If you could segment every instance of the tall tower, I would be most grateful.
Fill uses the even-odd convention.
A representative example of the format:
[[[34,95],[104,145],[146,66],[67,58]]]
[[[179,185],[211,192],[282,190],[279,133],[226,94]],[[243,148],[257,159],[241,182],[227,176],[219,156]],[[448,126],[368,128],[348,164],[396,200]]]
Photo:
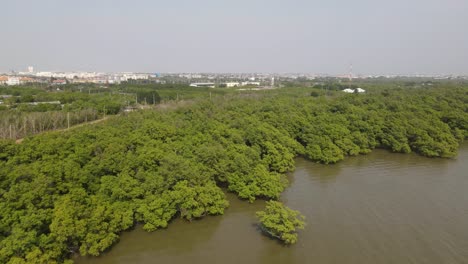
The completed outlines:
[[[351,62],[349,69],[349,76],[348,74],[349,81],[351,81],[353,77],[353,71],[352,73],[353,70],[353,66]]]
[[[271,87],[274,87],[275,81],[274,77],[272,77],[271,80]]]

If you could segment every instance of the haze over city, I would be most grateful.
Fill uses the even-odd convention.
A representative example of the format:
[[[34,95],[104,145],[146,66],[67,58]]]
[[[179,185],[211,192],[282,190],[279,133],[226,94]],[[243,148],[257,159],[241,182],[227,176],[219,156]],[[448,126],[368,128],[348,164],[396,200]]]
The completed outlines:
[[[356,74],[455,74],[467,75],[468,71],[468,17],[465,12],[468,8],[468,2],[461,0],[372,1],[368,0],[348,1],[176,1],[69,1],[47,0],[43,1],[3,1],[0,19],[3,37],[0,43],[0,72],[24,70],[28,65],[34,65],[36,69],[52,71],[102,71],[113,72],[122,71],[145,72],[297,72],[339,74],[347,73],[352,62]]]

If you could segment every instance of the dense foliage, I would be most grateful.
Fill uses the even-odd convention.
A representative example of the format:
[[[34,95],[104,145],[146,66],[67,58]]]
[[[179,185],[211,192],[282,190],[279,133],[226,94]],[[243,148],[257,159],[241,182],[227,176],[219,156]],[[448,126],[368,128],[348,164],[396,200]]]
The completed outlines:
[[[286,244],[294,244],[298,241],[298,237],[297,230],[305,228],[305,217],[299,213],[299,211],[292,210],[280,202],[276,201],[267,201],[266,206],[264,211],[259,211],[255,214],[260,222],[260,227],[262,231],[271,236],[280,240]]]
[[[0,263],[47,263],[62,262],[70,258],[71,254],[98,255],[118,240],[120,232],[140,223],[149,231],[166,227],[175,216],[190,220],[209,215],[222,214],[228,205],[222,187],[244,199],[252,201],[259,197],[277,199],[288,183],[284,173],[294,169],[294,156],[303,155],[316,162],[334,163],[349,155],[365,154],[377,147],[405,153],[413,151],[429,157],[455,157],[460,140],[468,137],[467,90],[463,88],[441,89],[380,90],[369,94],[341,94],[312,97],[310,89],[288,89],[257,93],[251,92],[228,97],[219,97],[174,109],[141,111],[109,119],[99,124],[60,133],[49,133],[27,138],[20,144],[5,140],[0,141],[0,256]]]

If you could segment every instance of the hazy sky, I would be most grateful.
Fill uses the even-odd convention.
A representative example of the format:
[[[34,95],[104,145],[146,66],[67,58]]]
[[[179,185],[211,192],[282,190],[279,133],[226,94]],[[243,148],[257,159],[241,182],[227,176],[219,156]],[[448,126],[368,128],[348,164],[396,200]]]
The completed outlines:
[[[417,73],[434,74],[441,73],[468,74],[468,0],[264,0],[174,0],[170,1],[146,0],[119,1],[115,0],[0,0],[1,7],[0,24],[0,71],[25,70],[29,64],[39,70],[126,71],[159,72],[294,72],[339,74],[348,72],[349,64],[353,63],[354,73],[375,74],[412,74]]]

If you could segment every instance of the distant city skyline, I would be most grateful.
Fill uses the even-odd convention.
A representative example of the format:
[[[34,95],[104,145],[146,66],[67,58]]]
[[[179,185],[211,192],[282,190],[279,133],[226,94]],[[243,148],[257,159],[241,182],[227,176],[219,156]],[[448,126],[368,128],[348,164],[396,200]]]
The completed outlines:
[[[3,36],[0,42],[0,72],[27,71],[29,66],[34,66],[34,70],[41,71],[150,72],[175,73],[185,72],[238,73],[261,72],[279,73],[348,74],[351,62],[353,66],[353,74],[376,75],[384,74],[395,75],[437,75],[441,74],[468,75],[468,16],[464,13],[468,8],[468,0],[439,0],[387,1],[357,0],[307,1],[303,0],[283,1],[278,0],[196,1],[181,0],[171,1],[126,1],[110,0],[92,1],[26,0],[2,2],[2,15],[0,21]]]

